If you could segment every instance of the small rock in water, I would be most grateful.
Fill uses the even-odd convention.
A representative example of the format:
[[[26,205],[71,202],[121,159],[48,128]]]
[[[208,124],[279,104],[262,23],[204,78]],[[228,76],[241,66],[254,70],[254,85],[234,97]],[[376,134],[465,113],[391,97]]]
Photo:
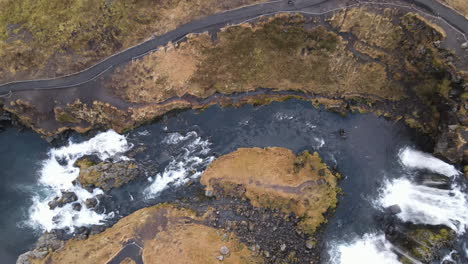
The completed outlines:
[[[72,205],[72,209],[76,211],[81,211],[82,207],[83,206],[79,203],[73,203]]]
[[[347,137],[346,133],[344,129],[339,129],[339,133],[340,137],[345,138]]]
[[[87,208],[92,208],[96,207],[97,203],[98,202],[96,198],[88,198],[90,199],[86,199],[85,204]]]
[[[228,248],[229,247],[223,246],[220,248],[220,253],[223,255],[229,255],[230,252]]]
[[[399,205],[395,204],[395,205],[390,206],[386,208],[385,209],[387,213],[391,215],[395,215],[401,213],[402,211]]]

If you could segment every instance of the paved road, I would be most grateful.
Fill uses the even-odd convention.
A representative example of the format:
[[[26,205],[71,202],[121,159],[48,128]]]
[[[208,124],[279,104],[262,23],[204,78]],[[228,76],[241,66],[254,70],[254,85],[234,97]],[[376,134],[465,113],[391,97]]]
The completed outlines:
[[[188,33],[200,33],[212,29],[218,28],[228,24],[237,23],[260,16],[285,11],[297,11],[304,10],[324,3],[330,0],[295,0],[293,4],[288,4],[288,0],[281,0],[272,2],[249,6],[209,16],[183,25],[174,30],[109,57],[89,68],[81,72],[67,76],[53,79],[22,81],[14,82],[0,85],[0,94],[4,95],[16,91],[65,88],[76,86],[85,83],[94,79],[114,66],[127,62],[134,58],[141,56],[155,49],[156,47],[164,45],[171,41],[174,42],[184,38]],[[432,13],[440,16],[463,33],[468,33],[468,21],[461,15],[434,0],[404,0],[407,2],[424,8],[431,11]]]

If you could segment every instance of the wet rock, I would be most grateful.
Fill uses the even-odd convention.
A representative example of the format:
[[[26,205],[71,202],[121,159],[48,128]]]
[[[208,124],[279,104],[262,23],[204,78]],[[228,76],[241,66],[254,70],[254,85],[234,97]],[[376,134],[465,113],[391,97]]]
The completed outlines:
[[[444,227],[428,227],[420,225],[411,225],[399,224],[394,227],[394,233],[391,237],[387,236],[388,239],[403,252],[413,258],[424,263],[430,263],[434,260],[442,258],[442,249],[451,246],[456,236],[452,230]]]
[[[343,129],[339,129],[339,134],[341,138],[346,138],[347,136],[347,134],[345,130]]]
[[[80,167],[80,172],[77,179],[83,187],[97,187],[103,189],[104,191],[108,191],[112,188],[117,188],[129,182],[139,176],[141,171],[139,167],[135,162],[127,160],[114,163],[108,161],[96,163],[96,160],[91,156],[86,156],[75,162],[75,166]]]
[[[76,211],[81,211],[82,207],[83,206],[79,203],[73,203],[72,205],[72,209]]]
[[[448,177],[442,175],[431,173],[423,173],[425,174],[420,174],[416,176],[416,182],[419,184],[434,188],[444,189],[448,190],[451,189],[451,179]]]
[[[50,209],[52,210],[56,208],[57,207],[62,207],[67,204],[70,203],[77,201],[78,199],[77,195],[73,192],[62,192],[61,196],[59,198],[58,196],[48,203]]]
[[[85,200],[85,205],[88,209],[93,208],[95,208],[97,206],[98,202],[99,201],[95,198],[89,198]]]
[[[399,205],[394,205],[390,206],[386,208],[385,209],[386,212],[391,215],[395,215],[401,213],[402,211]]]

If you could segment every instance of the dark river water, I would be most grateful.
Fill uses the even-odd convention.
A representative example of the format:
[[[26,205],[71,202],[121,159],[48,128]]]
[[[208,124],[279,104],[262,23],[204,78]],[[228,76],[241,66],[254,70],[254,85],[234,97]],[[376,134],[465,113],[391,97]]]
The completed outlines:
[[[418,169],[451,173],[453,169],[446,163],[441,164],[427,156],[420,156],[417,151],[431,151],[431,142],[399,122],[395,123],[369,114],[349,114],[345,116],[315,108],[310,103],[297,100],[291,100],[259,107],[248,106],[223,108],[213,106],[201,112],[189,111],[168,114],[156,122],[139,128],[123,136],[110,132],[85,136],[71,135],[71,143],[63,143],[63,148],[53,149],[33,132],[17,132],[14,128],[0,134],[0,150],[2,169],[0,173],[0,210],[4,216],[0,218],[0,263],[14,263],[18,255],[30,248],[40,230],[77,226],[108,221],[115,217],[122,217],[141,207],[176,198],[178,194],[184,193],[184,184],[189,178],[194,180],[214,158],[242,147],[285,147],[297,152],[304,150],[317,151],[329,166],[338,170],[344,177],[339,184],[344,192],[336,211],[330,218],[322,233],[325,241],[324,263],[378,263],[379,259],[388,259],[387,263],[392,263],[392,253],[384,248],[371,246],[379,238],[380,227],[374,216],[380,212],[382,205],[396,201],[406,206],[408,198],[404,194],[396,197],[389,186],[407,185],[410,198],[414,187],[408,182],[392,181],[404,178]],[[70,166],[75,159],[85,154],[98,154],[104,158],[138,148],[142,150],[133,156],[136,161],[146,165],[147,178],[138,180],[124,187],[110,192],[110,206],[100,214],[82,211],[77,215],[67,208],[52,212],[45,205],[58,190],[70,188],[79,193],[79,200],[98,194],[73,189],[66,180],[60,178],[74,177]],[[404,216],[408,220],[441,224],[452,220],[460,222],[460,237],[464,232],[464,216],[448,214],[440,219],[416,211],[414,217],[402,206]],[[350,251],[359,254],[369,251],[369,243],[372,250],[377,251],[367,262],[357,255],[355,261],[348,261],[353,257]],[[466,257],[461,239],[458,248],[461,258]],[[443,193],[436,198],[443,201],[452,197]],[[459,196],[459,206],[466,206],[464,197]],[[54,215],[61,215],[59,222],[51,220]],[[59,163],[55,161],[65,157],[66,163]],[[345,131],[346,137],[340,136],[340,129]],[[387,189],[387,196],[381,198]],[[341,258],[335,255],[341,251]],[[459,210],[455,207],[446,210]],[[421,208],[426,206],[422,200]]]

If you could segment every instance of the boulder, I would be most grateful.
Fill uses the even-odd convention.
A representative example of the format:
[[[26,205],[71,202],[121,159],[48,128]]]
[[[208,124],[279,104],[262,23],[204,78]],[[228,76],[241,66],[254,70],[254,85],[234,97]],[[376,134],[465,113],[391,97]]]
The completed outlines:
[[[416,176],[416,182],[419,184],[434,188],[444,189],[447,190],[451,189],[451,180],[449,177],[438,174],[430,173],[423,173]]]
[[[394,205],[390,206],[386,208],[385,209],[386,212],[391,215],[395,215],[401,213],[402,211],[399,205]]]
[[[77,195],[73,192],[66,192],[62,191],[62,193],[60,197],[58,196],[48,203],[50,209],[54,209],[57,207],[62,207],[67,204],[70,203],[77,201],[78,199]]]

